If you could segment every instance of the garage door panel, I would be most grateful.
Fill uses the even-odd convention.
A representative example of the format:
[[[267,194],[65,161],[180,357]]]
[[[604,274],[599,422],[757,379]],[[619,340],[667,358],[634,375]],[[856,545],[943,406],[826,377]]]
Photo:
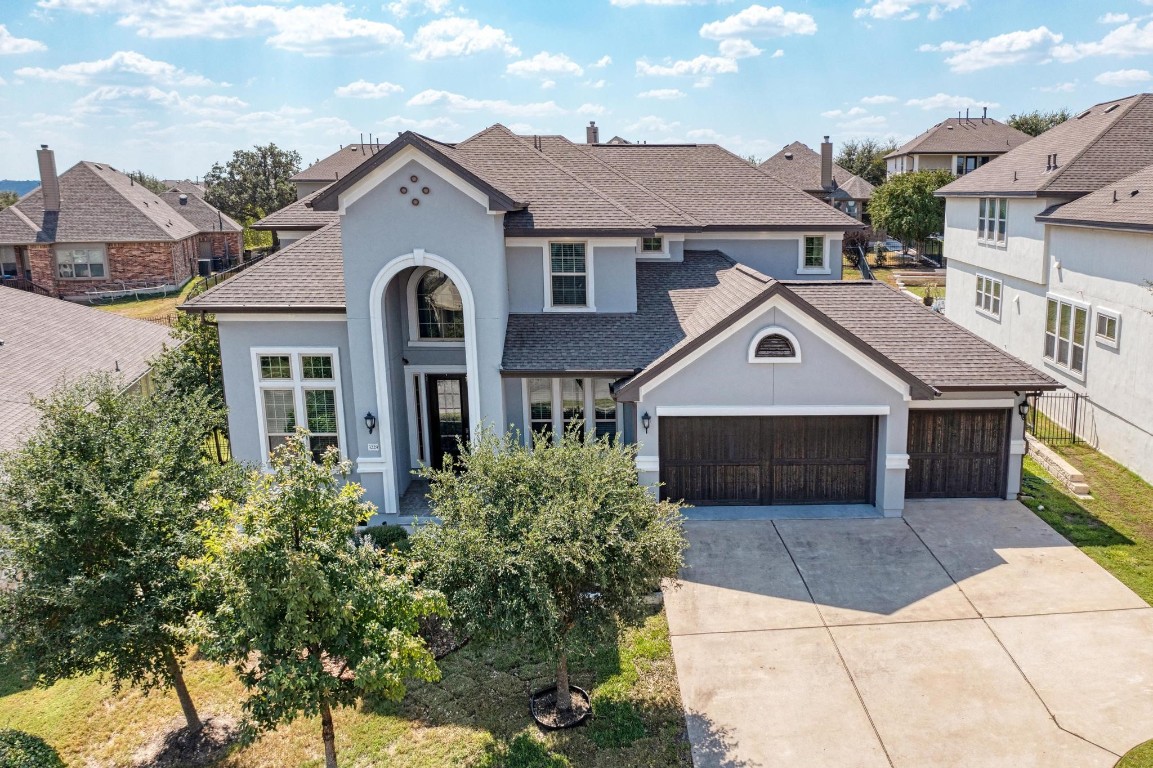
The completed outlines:
[[[985,409],[910,410],[908,449],[910,461],[906,477],[906,498],[953,497],[998,497],[1003,495],[1007,462],[1009,411],[1005,409]]]
[[[761,493],[761,471],[759,466],[721,464],[710,463],[706,465],[669,467],[667,472],[662,471],[664,486],[662,493],[665,498],[681,500],[691,504],[705,503],[712,504],[759,504]]]
[[[869,495],[871,467],[836,464],[824,465],[776,465],[773,472],[773,502],[779,504],[838,503],[870,503]]]

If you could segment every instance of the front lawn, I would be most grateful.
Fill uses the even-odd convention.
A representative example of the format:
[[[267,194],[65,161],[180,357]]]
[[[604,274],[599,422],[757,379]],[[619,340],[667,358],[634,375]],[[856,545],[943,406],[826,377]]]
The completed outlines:
[[[483,647],[474,643],[442,660],[443,679],[440,683],[414,685],[402,704],[367,704],[335,712],[337,747],[342,765],[423,768],[450,766],[557,768],[564,766],[658,767],[691,765],[667,625],[663,612],[650,616],[642,627],[625,631],[619,643],[606,645],[594,656],[574,665],[573,682],[592,693],[596,715],[588,726],[544,735],[531,720],[526,702],[529,690],[552,682],[552,663],[531,658],[512,648]],[[38,734],[59,750],[69,766],[133,766],[133,756],[160,732],[182,721],[174,694],[143,695],[133,690],[116,691],[92,677],[61,682],[47,689],[29,689],[11,670],[0,667],[0,725]],[[222,768],[254,768],[323,765],[319,720],[306,718],[272,733],[216,764]],[[203,716],[239,716],[242,688],[229,671],[205,661],[191,660],[185,673],[191,693]]]

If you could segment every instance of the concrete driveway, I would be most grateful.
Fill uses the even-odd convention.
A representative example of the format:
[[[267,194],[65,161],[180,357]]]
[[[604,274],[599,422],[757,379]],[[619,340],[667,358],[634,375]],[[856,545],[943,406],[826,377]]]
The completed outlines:
[[[1134,745],[1153,737],[1153,609],[1017,502],[968,500],[908,503],[905,519],[715,521],[686,523],[691,546],[679,588],[666,588],[667,615],[696,766],[896,767],[1107,768]]]

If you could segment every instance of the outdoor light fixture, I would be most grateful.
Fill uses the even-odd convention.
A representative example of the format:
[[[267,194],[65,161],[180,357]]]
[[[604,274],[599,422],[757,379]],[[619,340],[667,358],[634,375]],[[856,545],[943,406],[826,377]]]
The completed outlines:
[[[372,434],[377,424],[377,420],[371,411],[365,414],[364,421],[370,435]]]
[[[649,413],[646,411],[641,417],[641,421],[645,432],[648,433],[651,423],[652,419]]]
[[[1029,406],[1028,399],[1029,395],[1027,393],[1024,398],[1018,405],[1018,412],[1022,419],[1026,418],[1028,414]]]

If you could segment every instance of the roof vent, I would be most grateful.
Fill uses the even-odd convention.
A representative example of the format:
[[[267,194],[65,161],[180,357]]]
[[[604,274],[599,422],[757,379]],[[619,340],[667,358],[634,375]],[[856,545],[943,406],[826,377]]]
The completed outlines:
[[[950,124],[946,126],[947,131],[948,130],[954,130],[954,126],[951,124]]]
[[[1078,120],[1083,118],[1091,113],[1091,109],[1088,109],[1078,114],[1075,119],[1079,119]]]
[[[1121,105],[1119,102],[1110,106],[1104,110],[1104,113],[1109,113],[1120,107]]]
[[[1130,197],[1134,197],[1139,194],[1139,190],[1134,190],[1130,192]]]
[[[794,158],[794,154],[791,152],[787,152],[784,154],[784,158],[788,160],[792,160]]]
[[[188,196],[184,193],[180,194],[178,199],[180,205],[187,205],[188,201]]]

